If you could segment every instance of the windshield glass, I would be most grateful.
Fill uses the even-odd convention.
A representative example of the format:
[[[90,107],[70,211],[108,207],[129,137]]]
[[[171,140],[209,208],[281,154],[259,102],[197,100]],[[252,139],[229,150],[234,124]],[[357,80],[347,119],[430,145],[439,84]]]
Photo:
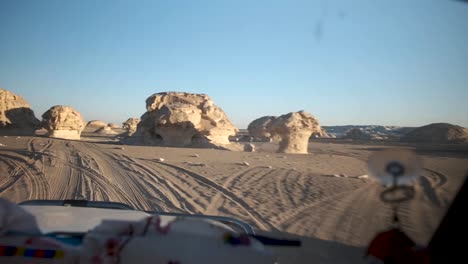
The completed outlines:
[[[140,210],[234,217],[248,223],[258,230],[280,232],[351,247],[365,247],[376,233],[391,227],[395,206],[380,200],[380,194],[393,183],[380,184],[368,169],[368,158],[387,149],[413,150],[423,162],[412,181],[415,197],[397,205],[400,227],[418,244],[426,246],[465,178],[468,167],[468,33],[468,5],[463,1],[201,1],[4,1],[0,3],[0,197],[16,203],[28,200],[61,200],[70,199],[119,202]]]

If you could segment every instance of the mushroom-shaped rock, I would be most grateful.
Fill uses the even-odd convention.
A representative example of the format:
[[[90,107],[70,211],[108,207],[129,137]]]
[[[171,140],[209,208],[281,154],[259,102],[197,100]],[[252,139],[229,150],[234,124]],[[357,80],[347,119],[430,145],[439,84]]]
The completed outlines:
[[[137,130],[137,127],[141,120],[138,118],[129,118],[123,123],[122,124],[122,128],[126,130],[129,136],[133,135]]]
[[[372,136],[371,135],[366,133],[358,128],[353,128],[347,132],[343,138],[345,139],[360,140],[371,140],[372,138]]]
[[[80,113],[71,107],[67,106],[58,105],[54,106],[42,115],[42,125],[48,132],[47,136],[56,138],[71,139],[80,139],[81,133],[85,126],[85,121]]]
[[[138,135],[142,135],[145,144],[154,145],[161,145],[181,147],[190,146],[212,146],[225,145],[229,144],[229,136],[235,135],[238,130],[231,122],[221,108],[215,105],[208,95],[177,92],[164,92],[155,94],[146,99],[147,112],[142,116],[142,120],[138,128]]]
[[[270,138],[272,136],[271,134],[270,127],[271,123],[278,117],[272,116],[264,116],[253,121],[249,124],[247,129],[248,129],[250,135],[254,137],[266,137]]]
[[[97,128],[103,128],[108,126],[108,124],[102,121],[98,120],[91,120],[93,121],[89,121],[86,126],[88,127]]]
[[[281,139],[279,146],[278,152],[283,153],[307,153],[308,143],[310,136],[315,132],[321,131],[318,121],[315,117],[308,113],[303,111],[294,112],[283,115],[277,118],[271,123],[270,128],[271,133],[279,135]]]
[[[40,122],[35,116],[28,103],[24,98],[13,93],[7,90],[0,88],[0,134],[5,135],[34,135],[35,130],[39,127]]]

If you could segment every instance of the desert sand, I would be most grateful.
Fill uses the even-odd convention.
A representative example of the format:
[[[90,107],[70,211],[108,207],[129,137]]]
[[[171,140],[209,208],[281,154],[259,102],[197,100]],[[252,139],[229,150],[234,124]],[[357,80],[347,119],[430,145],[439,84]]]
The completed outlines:
[[[427,243],[461,184],[468,169],[468,147],[464,145],[414,145],[399,143],[378,143],[337,140],[314,140],[309,145],[309,154],[276,154],[277,143],[254,143],[257,151],[252,153],[210,149],[131,146],[117,144],[112,136],[90,133],[84,130],[81,141],[66,140],[42,137],[0,137],[0,197],[16,202],[32,199],[81,199],[115,201],[126,203],[138,209],[229,216],[244,220],[260,230],[273,231],[280,236],[301,236],[305,245],[300,249],[281,249],[281,256],[289,263],[310,260],[336,259],[335,263],[362,262],[363,249],[377,232],[391,227],[391,207],[379,201],[379,193],[383,188],[367,176],[366,158],[373,152],[390,147],[415,149],[423,158],[424,169],[416,186],[416,198],[402,205],[399,211],[403,229],[418,243],[423,245]]]

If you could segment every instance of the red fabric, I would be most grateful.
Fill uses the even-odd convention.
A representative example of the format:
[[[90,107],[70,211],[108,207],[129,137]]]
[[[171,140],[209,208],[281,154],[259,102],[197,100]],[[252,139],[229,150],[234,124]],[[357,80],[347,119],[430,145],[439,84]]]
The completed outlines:
[[[421,264],[428,264],[429,262],[428,254],[424,251],[418,251],[414,249],[415,243],[404,233],[398,229],[393,229],[386,231],[379,234],[373,239],[368,248],[367,254],[375,257],[386,263],[394,264],[392,263],[404,264],[408,263]]]
[[[34,253],[34,257],[43,258],[45,255],[45,250],[36,250]]]

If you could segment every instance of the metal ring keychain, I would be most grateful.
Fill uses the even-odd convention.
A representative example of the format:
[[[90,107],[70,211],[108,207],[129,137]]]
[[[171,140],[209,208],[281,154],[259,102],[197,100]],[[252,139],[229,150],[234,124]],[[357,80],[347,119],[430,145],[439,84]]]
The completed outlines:
[[[416,249],[415,244],[400,228],[400,221],[398,215],[398,209],[401,203],[413,199],[415,195],[415,190],[412,185],[419,175],[422,170],[422,163],[419,157],[413,152],[408,150],[389,149],[374,154],[369,159],[368,165],[370,175],[387,188],[380,193],[380,198],[384,203],[391,204],[393,216],[391,229],[380,233],[372,240],[368,248],[366,256],[378,261],[380,263],[428,263],[428,256],[427,252]]]

